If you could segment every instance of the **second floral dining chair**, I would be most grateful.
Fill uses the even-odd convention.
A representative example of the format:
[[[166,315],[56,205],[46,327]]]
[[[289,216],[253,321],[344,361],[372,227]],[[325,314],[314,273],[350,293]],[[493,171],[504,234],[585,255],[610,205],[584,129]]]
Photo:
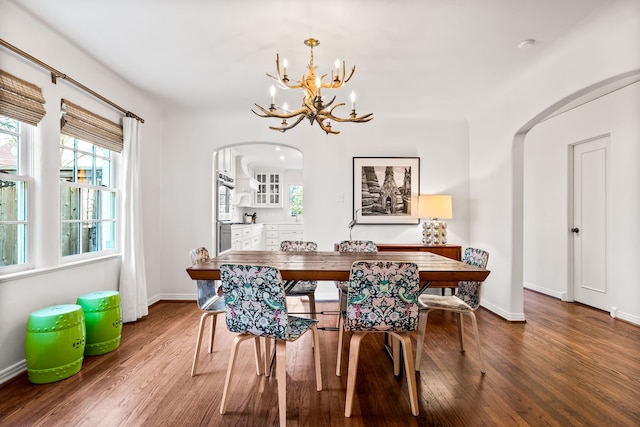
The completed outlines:
[[[352,331],[349,347],[349,358],[345,411],[345,417],[351,417],[358,366],[359,352],[362,339],[369,333],[376,332],[388,333],[392,337],[394,352],[394,374],[399,374],[399,358],[404,361],[411,411],[415,417],[419,414],[415,373],[410,333],[416,329],[418,316],[417,298],[419,287],[419,271],[416,264],[405,262],[375,261],[357,261],[352,264],[347,295],[347,308],[345,313],[340,316],[336,374],[340,377],[344,331]],[[398,340],[402,346],[402,356],[398,350]]]
[[[318,283],[315,279],[311,281],[297,281],[291,290],[287,291],[287,296],[304,296],[308,297],[309,303],[309,311],[312,318],[317,319],[315,301],[315,293]],[[288,240],[280,242],[280,251],[291,252],[313,252],[317,251],[317,243],[310,241],[297,241]]]
[[[377,246],[375,242],[368,240],[346,240],[340,242],[338,246],[338,252],[377,252]],[[336,285],[339,291],[340,311],[342,314],[346,309],[346,297],[349,281],[337,281]]]

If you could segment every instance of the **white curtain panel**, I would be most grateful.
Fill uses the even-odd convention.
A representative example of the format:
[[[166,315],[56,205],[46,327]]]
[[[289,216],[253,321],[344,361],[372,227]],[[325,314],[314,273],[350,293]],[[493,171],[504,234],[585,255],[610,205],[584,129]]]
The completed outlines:
[[[123,322],[132,322],[148,314],[145,262],[144,261],[143,226],[140,180],[140,158],[141,132],[140,123],[136,119],[125,117],[123,121],[124,143],[124,166],[125,178],[123,190],[121,194],[121,213],[120,217],[122,234],[121,236],[122,260],[119,284],[119,290],[121,298],[122,318]]]

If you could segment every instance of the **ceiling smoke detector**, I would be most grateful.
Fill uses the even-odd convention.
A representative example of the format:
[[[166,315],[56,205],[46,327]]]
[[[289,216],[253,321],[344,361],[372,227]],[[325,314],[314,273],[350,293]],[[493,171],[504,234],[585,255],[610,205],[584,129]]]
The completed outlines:
[[[518,44],[518,48],[521,49],[528,49],[532,47],[533,47],[536,42],[536,40],[534,39],[528,39],[523,41],[522,41]]]

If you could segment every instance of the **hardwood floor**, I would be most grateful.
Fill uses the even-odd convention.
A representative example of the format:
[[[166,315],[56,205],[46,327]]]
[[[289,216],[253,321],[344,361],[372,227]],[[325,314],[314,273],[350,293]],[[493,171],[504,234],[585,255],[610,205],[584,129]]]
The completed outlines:
[[[336,332],[321,331],[323,391],[316,392],[311,347],[307,341],[287,344],[287,418],[289,425],[312,426],[552,426],[640,426],[640,328],[612,318],[606,313],[582,305],[566,303],[525,290],[526,323],[510,323],[481,308],[477,317],[487,365],[487,375],[481,375],[471,328],[465,328],[466,353],[460,353],[453,315],[430,314],[421,369],[417,377],[420,415],[412,417],[404,376],[394,377],[390,359],[382,349],[382,337],[372,333],[363,341],[352,418],[344,418],[347,359],[345,350],[342,377],[335,377]],[[0,385],[0,426],[262,426],[278,424],[277,387],[275,378],[255,375],[252,345],[242,344],[238,360],[239,372],[233,381],[227,415],[218,414],[232,336],[220,316],[213,353],[208,355],[204,344],[197,377],[189,376],[200,312],[194,302],[162,302],[150,307],[148,318],[124,326],[120,349],[104,355],[85,358],[81,372],[63,381],[42,385],[29,384],[26,373]],[[335,316],[321,316],[321,326],[335,326]],[[336,303],[317,303],[319,309],[334,310]],[[299,305],[298,299],[290,299],[290,310]],[[310,340],[311,336],[303,336],[300,341]]]

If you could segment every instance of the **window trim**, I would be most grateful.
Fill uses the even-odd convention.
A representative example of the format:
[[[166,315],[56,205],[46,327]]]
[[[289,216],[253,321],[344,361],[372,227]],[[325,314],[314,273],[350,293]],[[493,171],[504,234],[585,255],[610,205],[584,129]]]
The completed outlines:
[[[91,259],[120,253],[120,234],[119,236],[120,224],[119,218],[120,210],[120,193],[119,189],[114,187],[98,186],[90,184],[72,182],[60,180],[59,200],[61,200],[62,190],[63,187],[76,188],[83,188],[92,189],[98,191],[109,191],[115,193],[115,219],[100,219],[92,222],[97,222],[102,223],[111,222],[115,225],[114,232],[115,244],[113,248],[99,250],[69,255],[62,255],[62,223],[77,223],[89,222],[91,221],[75,220],[63,220],[61,216],[61,205],[59,210],[59,214],[58,251],[60,264],[66,264],[70,262],[76,262],[82,260]]]
[[[27,187],[26,192],[26,207],[27,212],[25,221],[17,221],[14,223],[26,223],[27,229],[27,238],[25,242],[26,262],[21,264],[17,264],[5,266],[0,266],[0,278],[4,279],[6,275],[18,273],[35,269],[35,256],[34,217],[35,195],[36,191],[33,173],[34,168],[33,161],[34,146],[36,143],[36,126],[29,124],[29,123],[4,115],[19,122],[19,151],[17,168],[18,173],[15,174],[0,172],[0,178],[2,179],[25,182]],[[7,221],[8,224],[14,221]]]

